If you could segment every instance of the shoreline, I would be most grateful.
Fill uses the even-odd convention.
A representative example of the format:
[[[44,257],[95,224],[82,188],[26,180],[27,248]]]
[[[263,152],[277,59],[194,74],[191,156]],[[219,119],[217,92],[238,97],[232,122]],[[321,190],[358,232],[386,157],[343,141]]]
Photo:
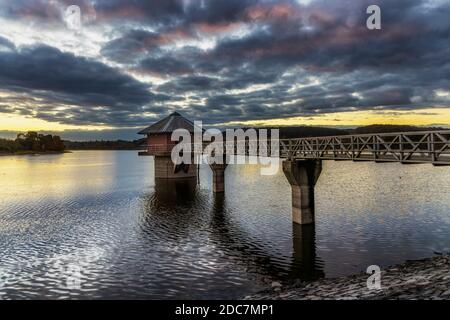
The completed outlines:
[[[363,273],[343,277],[322,279],[297,285],[282,286],[278,283],[273,283],[271,288],[255,294],[247,296],[243,299],[250,300],[387,300],[450,300],[450,253],[429,258],[411,261],[381,269],[381,290],[368,290],[366,284],[369,274]]]
[[[40,152],[30,151],[26,151],[10,153],[0,153],[0,156],[15,156],[38,155],[54,155],[67,153],[71,153],[71,151],[67,150],[63,151]]]

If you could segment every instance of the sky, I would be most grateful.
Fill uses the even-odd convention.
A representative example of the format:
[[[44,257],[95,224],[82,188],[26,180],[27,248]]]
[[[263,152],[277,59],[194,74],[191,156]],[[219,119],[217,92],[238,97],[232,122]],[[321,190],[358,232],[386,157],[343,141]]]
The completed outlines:
[[[450,1],[440,0],[136,0],[130,1],[108,0],[0,0],[0,135],[11,136],[18,131],[35,130],[59,133],[72,139],[117,138],[137,138],[135,132],[176,110],[192,120],[201,120],[207,126],[287,125],[358,126],[372,124],[405,124],[427,126],[450,126]],[[369,30],[366,25],[368,6],[374,4],[381,8],[381,30]],[[75,29],[66,11],[69,5],[78,5],[81,13],[80,27]]]

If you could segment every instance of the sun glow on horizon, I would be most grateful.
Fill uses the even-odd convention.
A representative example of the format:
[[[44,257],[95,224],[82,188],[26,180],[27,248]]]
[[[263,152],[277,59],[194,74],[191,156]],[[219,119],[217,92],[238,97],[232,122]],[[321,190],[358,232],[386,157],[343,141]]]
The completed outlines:
[[[326,126],[361,126],[377,124],[396,125],[436,126],[450,126],[450,108],[424,108],[426,109],[404,110],[380,110],[358,111],[340,112],[334,113],[320,114],[308,117],[296,117],[275,119],[240,121],[233,121],[223,124],[230,125],[263,126],[290,126],[303,125]]]
[[[35,118],[12,114],[4,114],[0,113],[0,130],[5,131],[14,131],[18,132],[35,131],[53,131],[76,130],[84,130],[88,131],[93,130],[112,129],[115,127],[101,125],[95,126],[83,126],[63,124],[56,122],[47,121],[42,119]]]
[[[354,111],[322,114],[309,117],[297,117],[261,120],[236,121],[232,121],[216,125],[218,127],[225,125],[230,126],[293,126],[300,125],[323,126],[332,126],[336,127],[343,126],[361,126],[377,124],[404,125],[429,126],[450,126],[450,108],[427,108],[418,110],[382,110]],[[37,131],[44,132],[49,131],[56,132],[54,131],[63,132],[67,130],[88,131],[110,130],[119,129],[113,126],[97,125],[71,125],[48,121],[41,119],[12,114],[0,114],[0,131],[12,131],[16,132]],[[148,123],[143,123],[142,126],[148,125]]]

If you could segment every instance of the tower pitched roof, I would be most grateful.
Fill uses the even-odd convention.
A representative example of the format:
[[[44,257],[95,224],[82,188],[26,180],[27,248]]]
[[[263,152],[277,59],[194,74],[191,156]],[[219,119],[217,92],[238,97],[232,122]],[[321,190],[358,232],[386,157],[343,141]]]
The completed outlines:
[[[173,113],[159,121],[140,131],[138,134],[154,134],[167,133],[171,133],[177,129],[185,129],[192,133],[194,132],[194,123],[187,119],[177,112],[173,112]]]

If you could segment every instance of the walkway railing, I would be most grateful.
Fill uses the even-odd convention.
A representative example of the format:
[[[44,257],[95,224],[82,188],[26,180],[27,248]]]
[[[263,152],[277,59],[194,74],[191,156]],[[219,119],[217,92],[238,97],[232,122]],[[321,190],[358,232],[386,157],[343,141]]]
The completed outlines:
[[[335,136],[281,140],[281,156],[292,159],[309,159],[371,161],[386,162],[419,163],[450,164],[450,131],[436,131],[393,133]]]
[[[446,131],[433,131],[352,135],[327,136],[321,137],[286,139],[279,140],[279,154],[280,158],[297,159],[346,160],[361,161],[416,163],[432,163],[438,165],[450,165],[450,130]],[[265,143],[247,140],[243,143],[224,143],[224,150],[233,150],[231,154],[248,155],[271,155],[271,141]],[[154,155],[165,154],[169,155],[175,143],[170,145],[154,145],[146,146],[149,154]],[[208,144],[204,143],[201,150]],[[193,144],[192,150],[196,149]]]

